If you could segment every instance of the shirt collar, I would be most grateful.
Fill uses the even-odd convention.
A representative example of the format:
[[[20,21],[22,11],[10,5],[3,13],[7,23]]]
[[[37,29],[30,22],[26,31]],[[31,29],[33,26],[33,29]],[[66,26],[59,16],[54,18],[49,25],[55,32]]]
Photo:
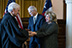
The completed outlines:
[[[38,13],[33,17],[37,18],[38,14]]]
[[[13,16],[12,12],[11,14],[10,12],[11,16]]]

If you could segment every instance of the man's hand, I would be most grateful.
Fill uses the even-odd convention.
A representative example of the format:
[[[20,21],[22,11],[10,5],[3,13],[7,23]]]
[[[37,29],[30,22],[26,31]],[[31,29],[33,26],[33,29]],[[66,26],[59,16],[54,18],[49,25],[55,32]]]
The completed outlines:
[[[30,35],[32,31],[28,31],[28,32]]]
[[[33,36],[32,31],[28,31],[30,37]]]
[[[25,29],[26,31],[30,31],[30,29]]]
[[[28,31],[29,33],[30,38],[31,37],[37,34],[36,32]]]

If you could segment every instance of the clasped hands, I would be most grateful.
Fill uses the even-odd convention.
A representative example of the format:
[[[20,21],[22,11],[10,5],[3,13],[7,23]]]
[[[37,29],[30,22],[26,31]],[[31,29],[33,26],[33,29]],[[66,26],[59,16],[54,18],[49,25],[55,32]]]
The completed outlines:
[[[31,37],[37,34],[36,32],[28,31],[30,37]]]
[[[28,31],[30,37],[31,37],[37,34],[36,32],[33,32],[28,29],[24,29],[27,31]]]

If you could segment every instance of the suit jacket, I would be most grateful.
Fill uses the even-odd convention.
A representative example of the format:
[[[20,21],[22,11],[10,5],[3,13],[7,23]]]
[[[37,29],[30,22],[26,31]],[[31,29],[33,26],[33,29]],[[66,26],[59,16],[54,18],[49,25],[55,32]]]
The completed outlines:
[[[58,48],[58,25],[54,22],[53,22],[50,24],[49,24],[45,22],[41,28],[40,28],[38,32],[37,30],[37,35],[36,35],[40,40],[41,48]]]
[[[39,14],[38,13],[37,18],[35,24],[33,22],[33,17],[32,15],[29,19],[29,23],[28,28],[29,29],[32,31],[38,31],[39,29],[45,21],[45,17]],[[32,41],[36,39],[33,37],[30,38],[31,40]]]
[[[1,27],[0,25],[1,29],[0,27],[1,33],[0,32],[1,36],[1,48],[21,48],[21,44],[25,41],[27,40],[28,36],[28,32],[25,30],[20,29],[18,25],[18,23],[14,17],[13,15],[12,17],[10,13],[6,13],[3,18],[1,22]]]
[[[1,46],[1,23],[0,25],[0,48],[1,48],[2,44]]]

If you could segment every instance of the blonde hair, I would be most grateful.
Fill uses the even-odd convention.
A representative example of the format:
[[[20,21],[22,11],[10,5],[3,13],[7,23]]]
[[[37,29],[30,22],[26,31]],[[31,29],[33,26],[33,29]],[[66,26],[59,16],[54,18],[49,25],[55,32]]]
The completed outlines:
[[[54,21],[57,22],[56,14],[53,12],[52,12],[48,11],[50,12],[46,11],[45,16],[48,15],[49,15],[50,19],[50,21]]]

